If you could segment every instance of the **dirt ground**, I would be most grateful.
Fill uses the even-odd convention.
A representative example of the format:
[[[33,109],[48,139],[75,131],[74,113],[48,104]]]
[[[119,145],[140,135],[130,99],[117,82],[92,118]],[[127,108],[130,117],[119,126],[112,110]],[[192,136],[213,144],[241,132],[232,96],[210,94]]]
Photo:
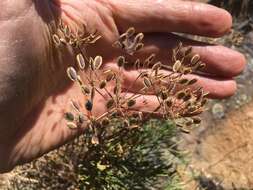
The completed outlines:
[[[253,27],[251,24],[251,30],[243,34],[244,39],[240,45],[231,47],[244,53],[247,57],[248,62],[245,71],[237,78],[238,86],[238,91],[236,95],[227,100],[219,101],[210,101],[209,110],[204,117],[204,122],[199,128],[194,131],[193,135],[185,136],[184,149],[190,150],[192,158],[191,169],[198,172],[202,172],[202,176],[199,181],[202,186],[206,189],[213,190],[217,189],[222,190],[235,190],[239,189],[248,190],[253,190],[253,99],[252,101],[253,93]],[[240,25],[235,26],[237,32],[244,31],[240,29]],[[229,44],[224,40],[225,44]]]

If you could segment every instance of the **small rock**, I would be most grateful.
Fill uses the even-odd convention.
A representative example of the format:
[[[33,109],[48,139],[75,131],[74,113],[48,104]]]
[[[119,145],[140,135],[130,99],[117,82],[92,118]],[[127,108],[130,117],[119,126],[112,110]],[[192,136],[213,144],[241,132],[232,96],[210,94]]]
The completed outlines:
[[[216,103],[216,104],[213,105],[212,109],[212,113],[214,117],[214,118],[219,119],[221,119],[225,117],[225,113],[223,105],[221,104]]]

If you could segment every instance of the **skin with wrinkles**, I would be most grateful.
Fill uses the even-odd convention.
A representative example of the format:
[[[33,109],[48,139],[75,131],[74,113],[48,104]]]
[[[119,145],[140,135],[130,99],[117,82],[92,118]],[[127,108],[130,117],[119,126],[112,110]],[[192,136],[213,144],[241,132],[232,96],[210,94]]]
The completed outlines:
[[[66,68],[73,63],[72,52],[66,50],[62,52],[56,50],[52,42],[51,37],[56,25],[55,20],[61,18],[68,26],[80,28],[85,23],[89,32],[96,30],[104,37],[95,46],[88,49],[90,55],[102,55],[104,59],[104,66],[114,67],[118,52],[110,46],[121,32],[131,26],[144,33],[146,48],[141,51],[138,56],[145,57],[152,52],[157,53],[160,59],[169,65],[168,50],[176,46],[179,41],[193,46],[193,51],[201,56],[207,65],[206,76],[199,76],[200,83],[212,97],[219,98],[230,96],[235,92],[236,85],[232,78],[242,72],[245,62],[244,57],[240,54],[221,46],[213,46],[180,38],[168,32],[182,32],[207,36],[220,36],[226,33],[231,28],[231,16],[223,10],[207,5],[191,2],[183,2],[176,0],[162,0],[158,1],[144,0],[137,1],[131,0],[126,1],[108,0],[47,0],[43,1],[35,0],[1,0],[0,5],[0,99],[0,172],[11,170],[15,165],[28,162],[61,145],[81,133],[81,131],[72,131],[65,127],[63,115],[69,108],[69,101],[73,99],[83,102],[81,93],[78,87],[68,82],[66,74]],[[123,84],[127,86],[134,80],[136,71],[132,70],[127,71]],[[98,102],[94,108],[97,113],[101,112],[100,107],[103,102]],[[153,107],[151,97],[148,109]],[[137,89],[131,89],[134,94]]]

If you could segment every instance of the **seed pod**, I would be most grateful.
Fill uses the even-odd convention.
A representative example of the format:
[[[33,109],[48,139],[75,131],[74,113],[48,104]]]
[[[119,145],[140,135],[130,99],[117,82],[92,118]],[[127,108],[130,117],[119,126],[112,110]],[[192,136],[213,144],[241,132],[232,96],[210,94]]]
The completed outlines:
[[[188,85],[192,85],[196,83],[198,80],[196,79],[191,79],[188,83]]]
[[[59,36],[56,34],[54,34],[52,38],[54,43],[55,43],[56,46],[60,46],[61,44],[61,42]]]
[[[136,35],[134,41],[135,44],[139,43],[143,40],[144,36],[144,34],[142,33],[140,33]]]
[[[183,91],[179,91],[176,95],[177,99],[179,99],[179,100],[184,98],[186,95],[187,94]]]
[[[201,102],[201,106],[203,106],[207,103],[207,99],[205,97]]]
[[[99,87],[100,89],[104,89],[106,86],[107,82],[108,81],[104,80],[100,82]]]
[[[202,68],[206,67],[206,64],[201,62],[201,64],[200,62],[196,69],[199,70],[204,69]]]
[[[110,120],[106,117],[107,118],[103,118],[101,122],[101,125],[104,126],[108,126],[110,124]]]
[[[166,100],[168,98],[168,94],[164,91],[163,90],[160,94],[160,96],[162,100]]]
[[[71,112],[67,112],[64,114],[64,118],[68,121],[74,121],[75,117],[74,116]]]
[[[189,130],[185,128],[186,126],[184,124],[180,123],[176,123],[176,126],[179,127],[179,128],[181,132],[189,134],[191,132]]]
[[[85,65],[85,60],[82,54],[80,52],[79,55],[78,53],[76,57],[79,68],[83,70],[84,69],[86,64]]]
[[[197,117],[193,117],[195,118],[191,118],[193,119],[193,123],[196,124],[200,124],[201,122],[201,118]]]
[[[72,67],[68,67],[67,70],[67,74],[70,79],[75,82],[76,80],[77,82],[77,78],[78,78],[76,70]]]
[[[96,70],[100,68],[102,64],[103,60],[101,56],[96,56],[94,60],[91,64],[91,68],[92,70]]]
[[[174,73],[175,72],[179,72],[180,69],[182,65],[181,61],[178,60],[174,63],[173,68]]]
[[[191,63],[193,66],[197,64],[200,60],[200,56],[197,54],[195,55],[191,58]]]
[[[64,33],[67,38],[69,38],[71,35],[71,30],[69,26],[65,26]]]
[[[193,124],[193,120],[189,120],[184,124],[187,126],[191,126]]]
[[[190,68],[184,68],[183,70],[183,74],[186,75],[192,73],[192,69]]]
[[[192,96],[190,95],[192,94],[188,94],[184,96],[183,99],[185,102],[191,99]]]
[[[106,81],[109,82],[115,78],[115,74],[113,72],[109,72],[106,77]]]
[[[85,120],[84,116],[80,114],[79,116],[78,114],[78,122],[79,124],[83,124]]]
[[[72,122],[68,122],[67,125],[68,128],[72,129],[76,129],[77,127],[77,125],[76,124]]]
[[[184,78],[182,79],[181,80],[180,78],[179,83],[183,85],[188,83],[189,80]]]
[[[152,66],[152,71],[155,71],[161,68],[162,63],[160,61],[158,62]]]
[[[139,68],[140,70],[140,59],[137,59],[134,64],[134,68],[138,70]]]
[[[138,43],[135,47],[135,49],[133,50],[137,51],[141,50],[144,46],[144,44],[142,43]]]
[[[143,82],[146,88],[150,88],[152,85],[152,83],[149,78],[145,77],[144,76],[144,81]]]
[[[144,62],[145,65],[149,66],[150,63],[154,61],[156,54],[154,54],[154,53],[150,55]]]
[[[126,62],[125,57],[123,56],[119,56],[117,59],[117,65],[120,67],[124,66],[124,65]]]
[[[131,107],[135,105],[136,104],[136,100],[132,99],[127,102],[128,107]]]
[[[85,104],[85,107],[87,111],[92,111],[93,105],[93,103],[89,100],[87,100]]]
[[[148,71],[144,71],[140,73],[140,76],[141,78],[148,77],[149,74]]]
[[[135,33],[135,28],[133,27],[131,27],[126,31],[126,35],[128,38],[133,36]]]
[[[111,109],[112,108],[114,104],[114,100],[112,99],[110,99],[107,103],[106,105],[107,109]]]
[[[173,103],[172,99],[167,99],[169,100],[165,100],[167,101],[165,102],[167,106],[167,107],[171,107],[173,104]]]
[[[90,94],[91,92],[90,88],[86,86],[82,85],[81,88],[83,94],[86,95]]]

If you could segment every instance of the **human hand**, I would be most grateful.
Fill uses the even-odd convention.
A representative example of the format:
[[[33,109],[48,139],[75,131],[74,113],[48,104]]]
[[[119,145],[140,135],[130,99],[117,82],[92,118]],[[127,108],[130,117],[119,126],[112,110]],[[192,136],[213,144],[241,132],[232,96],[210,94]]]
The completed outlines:
[[[233,77],[239,74],[243,69],[245,62],[243,55],[222,46],[212,46],[179,37],[169,32],[180,32],[215,37],[221,36],[228,32],[231,26],[231,17],[227,12],[209,5],[175,0],[158,0],[154,1],[142,0],[137,1],[133,0],[124,1],[110,0],[48,0],[42,1],[22,0],[18,1],[12,0],[1,0],[0,5],[2,9],[0,16],[0,103],[0,172],[8,171],[16,165],[30,161],[59,146],[78,135],[81,131],[71,130],[66,127],[63,115],[69,108],[69,101],[73,99],[82,102],[82,95],[77,85],[70,84],[66,76],[66,68],[73,63],[71,52],[67,51],[61,52],[57,51],[52,42],[51,37],[55,27],[55,20],[60,18],[71,27],[78,27],[85,24],[89,32],[96,29],[104,38],[96,43],[96,47],[89,50],[90,55],[103,55],[105,65],[113,67],[118,52],[110,46],[124,30],[131,26],[145,34],[145,47],[138,56],[146,57],[152,52],[156,53],[159,58],[166,63],[170,60],[166,52],[176,46],[179,41],[192,46],[194,52],[199,54],[207,65],[204,76],[198,76],[200,85],[204,87],[206,91],[210,92],[210,96],[217,98],[224,98],[234,94],[236,87]],[[135,71],[126,71],[126,80],[123,84],[127,86],[135,79]],[[100,113],[103,102],[98,102],[93,112]],[[149,106],[152,107],[152,100]]]

